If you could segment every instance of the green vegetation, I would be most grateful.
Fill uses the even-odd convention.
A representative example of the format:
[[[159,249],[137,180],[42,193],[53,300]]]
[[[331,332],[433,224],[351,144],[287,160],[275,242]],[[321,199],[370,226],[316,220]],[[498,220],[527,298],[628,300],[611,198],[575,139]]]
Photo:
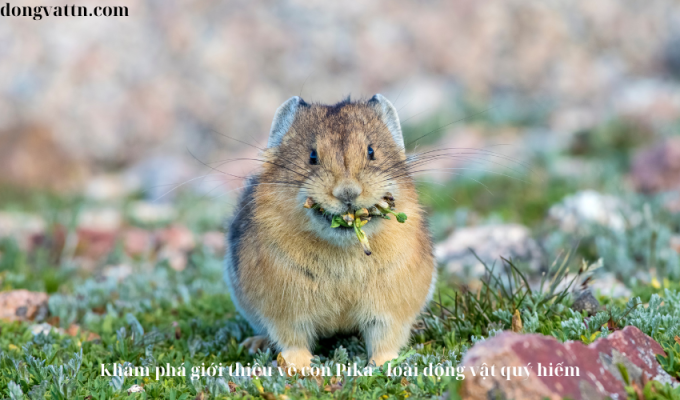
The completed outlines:
[[[190,370],[204,366],[269,365],[275,357],[271,352],[250,355],[238,344],[253,332],[235,312],[220,280],[220,259],[205,249],[192,254],[190,266],[178,273],[161,262],[151,271],[135,270],[131,278],[120,281],[89,278],[68,283],[49,302],[50,314],[59,317],[55,327],[47,333],[34,334],[27,323],[0,323],[0,387],[6,387],[1,395],[11,398],[49,399],[122,398],[194,398],[201,392],[208,399],[226,398],[230,388],[239,396],[285,394],[291,398],[315,396],[334,398],[373,398],[385,395],[401,398],[427,398],[444,394],[451,382],[422,376],[404,381],[399,377],[388,377],[384,370],[375,370],[372,377],[344,377],[341,387],[325,376],[322,383],[310,378],[274,376],[257,380],[239,377],[203,377],[192,381]],[[609,334],[611,326],[634,325],[659,341],[670,356],[659,361],[671,375],[680,376],[680,346],[673,340],[680,332],[680,292],[666,289],[661,296],[653,294],[646,309],[639,297],[622,304],[610,304],[606,310],[590,317],[572,311],[566,272],[566,260],[560,260],[545,277],[540,290],[532,290],[526,283],[526,278],[509,260],[497,271],[491,266],[479,292],[454,289],[445,278],[440,283],[440,289],[419,327],[414,333],[411,345],[393,365],[408,364],[422,369],[431,363],[456,366],[469,345],[511,328],[513,310],[520,310],[525,332],[536,332],[566,340],[581,340],[587,343]],[[366,364],[365,348],[359,338],[351,336],[322,342],[314,353],[320,355],[314,365],[332,368],[355,360],[362,369]],[[151,377],[101,378],[103,363],[110,372],[114,364],[150,367]],[[187,369],[187,376],[155,378],[156,367],[178,366],[183,364]],[[77,322],[85,331],[98,333],[100,339],[88,341],[86,332],[72,337],[58,330]],[[128,396],[127,389],[136,384],[143,385],[145,392]],[[584,265],[580,274],[588,274],[595,265]],[[323,388],[333,388],[334,392],[326,392]]]

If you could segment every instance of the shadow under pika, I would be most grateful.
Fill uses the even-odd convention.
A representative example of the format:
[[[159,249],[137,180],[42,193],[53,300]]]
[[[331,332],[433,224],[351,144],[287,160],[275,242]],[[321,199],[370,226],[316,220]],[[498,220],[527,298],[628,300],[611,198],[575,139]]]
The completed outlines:
[[[342,347],[346,349],[350,358],[352,359],[358,356],[365,359],[367,356],[364,340],[360,332],[352,332],[338,333],[331,336],[319,338],[313,352],[314,355],[319,355],[328,358],[332,358],[335,350],[340,347]]]

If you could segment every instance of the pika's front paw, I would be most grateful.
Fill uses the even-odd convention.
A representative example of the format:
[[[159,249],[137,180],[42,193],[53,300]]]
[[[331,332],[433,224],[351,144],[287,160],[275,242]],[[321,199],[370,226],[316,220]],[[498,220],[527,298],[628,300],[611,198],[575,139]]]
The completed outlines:
[[[287,366],[293,366],[298,370],[304,367],[310,367],[313,356],[309,350],[305,348],[287,348],[280,352],[285,361]]]
[[[381,366],[387,362],[388,362],[398,357],[398,353],[396,352],[388,352],[384,353],[371,355],[371,362],[375,362],[376,367],[377,366]]]
[[[248,349],[249,354],[255,354],[259,350],[265,351],[269,345],[269,340],[267,336],[263,335],[259,335],[250,337],[243,341],[240,345]]]

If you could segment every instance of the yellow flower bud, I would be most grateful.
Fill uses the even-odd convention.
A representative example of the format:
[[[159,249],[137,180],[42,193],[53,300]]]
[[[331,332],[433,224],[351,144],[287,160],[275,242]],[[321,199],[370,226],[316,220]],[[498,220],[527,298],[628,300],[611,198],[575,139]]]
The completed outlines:
[[[352,226],[353,223],[355,219],[354,215],[350,213],[349,213],[342,215],[342,219],[349,225]]]
[[[315,202],[312,198],[313,197],[307,197],[307,198],[304,204],[303,205],[304,208],[310,209],[314,207],[316,203]]]
[[[388,203],[384,200],[380,200],[377,204],[376,202],[376,206],[381,209],[389,209],[390,207]]]
[[[362,209],[357,210],[354,215],[357,218],[361,218],[368,217],[369,215],[369,213],[367,209],[366,208],[362,208]]]

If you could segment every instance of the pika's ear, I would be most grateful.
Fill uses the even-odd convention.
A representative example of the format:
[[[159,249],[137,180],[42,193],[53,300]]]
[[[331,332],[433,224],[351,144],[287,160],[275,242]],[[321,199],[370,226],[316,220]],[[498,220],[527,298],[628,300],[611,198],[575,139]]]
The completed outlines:
[[[290,128],[295,118],[296,113],[299,107],[307,104],[300,97],[294,96],[286,101],[277,109],[272,122],[267,147],[270,148],[279,146],[283,138]]]
[[[378,113],[390,132],[395,142],[399,148],[404,149],[404,143],[403,136],[397,111],[390,101],[380,94],[375,94],[368,102],[369,105],[373,106]]]

